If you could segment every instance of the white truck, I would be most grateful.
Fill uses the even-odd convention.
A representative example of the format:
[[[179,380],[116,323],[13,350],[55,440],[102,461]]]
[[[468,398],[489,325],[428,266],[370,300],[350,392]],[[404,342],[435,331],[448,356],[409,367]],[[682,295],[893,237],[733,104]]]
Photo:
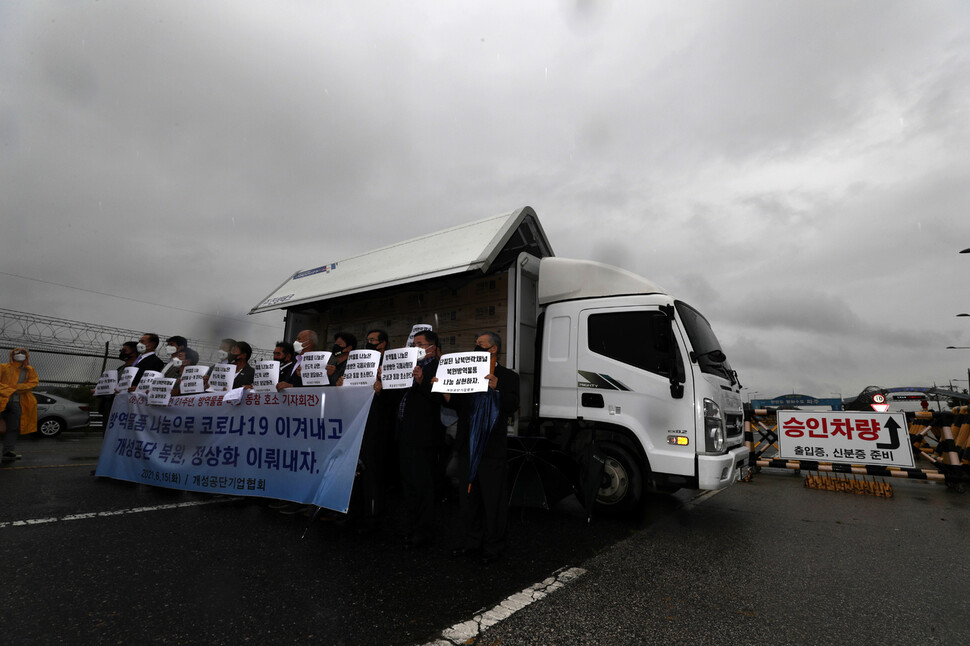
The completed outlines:
[[[698,311],[651,282],[628,271],[592,261],[555,258],[532,208],[526,207],[505,215],[473,222],[312,269],[297,272],[252,310],[286,309],[287,339],[308,327],[329,338],[338,331],[352,331],[361,339],[370,328],[388,329],[392,347],[400,347],[414,323],[430,323],[441,338],[442,352],[470,350],[480,331],[497,331],[504,337],[502,363],[520,373],[521,382],[520,410],[509,433],[545,435],[577,459],[593,441],[605,463],[596,504],[602,510],[619,512],[634,508],[646,490],[721,489],[736,481],[747,462],[748,450],[744,445],[741,386],[707,320]]]

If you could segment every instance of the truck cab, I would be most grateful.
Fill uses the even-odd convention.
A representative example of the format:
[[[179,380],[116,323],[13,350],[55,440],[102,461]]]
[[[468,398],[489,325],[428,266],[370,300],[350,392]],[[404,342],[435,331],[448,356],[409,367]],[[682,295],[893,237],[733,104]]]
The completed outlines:
[[[743,416],[740,385],[707,320],[696,309],[672,297],[656,284],[626,271],[591,261],[544,257],[539,264],[537,291],[540,311],[535,415],[542,432],[557,440],[564,448],[577,455],[585,444],[595,443],[605,463],[598,503],[601,508],[618,511],[634,508],[645,489],[669,491],[684,487],[711,490],[724,488],[734,482],[749,453],[743,445]]]

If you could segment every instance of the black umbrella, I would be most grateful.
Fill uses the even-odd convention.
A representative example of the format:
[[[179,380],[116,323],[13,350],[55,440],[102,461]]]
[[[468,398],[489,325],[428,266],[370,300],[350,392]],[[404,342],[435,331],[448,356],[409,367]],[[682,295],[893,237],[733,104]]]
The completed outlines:
[[[577,492],[575,484],[577,472],[576,464],[551,441],[542,437],[509,436],[508,442],[509,490],[509,506],[544,508],[548,510],[564,498]]]

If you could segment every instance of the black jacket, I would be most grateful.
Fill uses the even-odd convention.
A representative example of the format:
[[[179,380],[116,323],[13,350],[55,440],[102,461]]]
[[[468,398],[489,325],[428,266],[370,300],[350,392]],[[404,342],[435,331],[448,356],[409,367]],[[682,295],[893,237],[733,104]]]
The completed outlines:
[[[234,389],[253,384],[255,374],[255,370],[253,366],[247,363],[242,369],[238,371],[234,379],[233,386]]]
[[[423,376],[421,384],[412,385],[405,393],[403,414],[398,423],[400,444],[411,446],[430,447],[438,446],[443,440],[443,427],[440,420],[440,407],[444,399],[440,394],[431,392],[433,382],[439,362],[435,359],[422,368]]]

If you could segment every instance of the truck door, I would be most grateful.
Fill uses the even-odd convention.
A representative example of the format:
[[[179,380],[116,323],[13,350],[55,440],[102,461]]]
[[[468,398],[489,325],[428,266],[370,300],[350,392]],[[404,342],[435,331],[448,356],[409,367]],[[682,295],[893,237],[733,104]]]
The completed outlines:
[[[578,417],[630,429],[640,441],[654,472],[684,475],[694,475],[695,426],[693,381],[689,372],[685,372],[684,343],[678,328],[658,306],[588,308],[581,311],[579,319],[577,362],[579,399]],[[683,384],[683,394],[679,398],[672,392],[671,375]]]

